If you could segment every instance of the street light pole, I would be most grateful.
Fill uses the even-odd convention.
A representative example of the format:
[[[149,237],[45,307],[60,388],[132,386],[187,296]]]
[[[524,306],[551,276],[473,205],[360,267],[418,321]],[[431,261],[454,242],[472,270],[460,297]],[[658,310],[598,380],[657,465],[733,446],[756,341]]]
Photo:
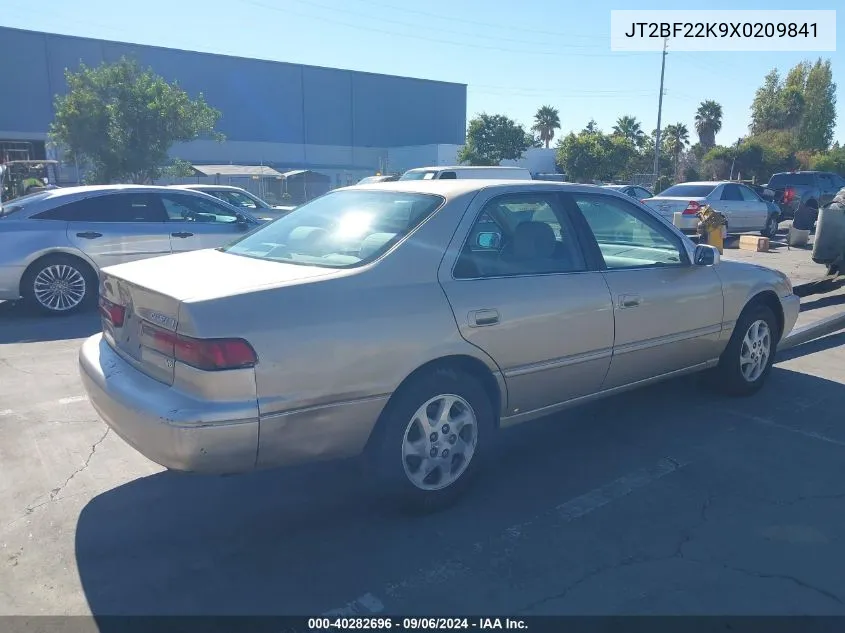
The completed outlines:
[[[659,174],[659,160],[661,136],[662,99],[663,101],[664,88],[665,66],[667,53],[668,37],[664,39],[664,44],[662,56],[659,99],[655,145],[654,167],[653,169],[655,181],[655,188]]]

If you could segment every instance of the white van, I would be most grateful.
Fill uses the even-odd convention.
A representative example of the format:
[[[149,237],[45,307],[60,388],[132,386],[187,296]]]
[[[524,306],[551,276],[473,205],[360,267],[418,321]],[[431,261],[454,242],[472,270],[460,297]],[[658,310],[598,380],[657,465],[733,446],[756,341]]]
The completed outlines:
[[[440,166],[416,168],[406,171],[399,179],[400,181],[411,180],[456,179],[490,179],[513,180],[532,180],[531,173],[525,168],[505,166]]]

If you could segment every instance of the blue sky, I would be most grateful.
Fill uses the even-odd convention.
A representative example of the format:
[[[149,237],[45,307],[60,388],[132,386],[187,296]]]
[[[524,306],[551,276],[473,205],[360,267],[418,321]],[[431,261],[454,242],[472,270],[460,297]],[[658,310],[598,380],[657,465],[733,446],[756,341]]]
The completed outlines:
[[[562,2],[558,0],[431,0],[407,4],[397,0],[152,0],[122,4],[111,0],[43,0],[33,9],[32,0],[2,0],[0,25],[43,31],[290,62],[468,83],[468,118],[479,112],[501,113],[529,126],[536,108],[547,103],[560,109],[563,131],[579,130],[593,117],[605,131],[624,113],[638,117],[647,132],[655,127],[661,54],[611,52],[609,44],[610,9],[682,9],[679,3],[640,1],[636,5],[620,2]],[[832,58],[838,97],[836,139],[845,144],[845,54],[840,46],[836,53],[670,53],[667,59],[663,123],[683,122],[693,131],[694,112],[701,99],[714,99],[724,106],[724,126],[716,141],[728,145],[747,132],[750,103],[765,74],[775,66],[783,72],[802,59]],[[794,2],[770,0],[741,3],[712,0],[707,9],[761,9],[786,9],[796,9]],[[806,8],[835,10],[840,2],[821,0]],[[843,10],[837,16],[837,32],[843,33]]]

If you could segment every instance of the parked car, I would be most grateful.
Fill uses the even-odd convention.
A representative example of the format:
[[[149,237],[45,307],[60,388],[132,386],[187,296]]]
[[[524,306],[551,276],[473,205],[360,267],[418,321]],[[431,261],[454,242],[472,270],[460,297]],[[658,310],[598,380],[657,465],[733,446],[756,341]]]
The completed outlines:
[[[642,201],[649,198],[652,198],[654,194],[646,188],[635,185],[626,185],[608,184],[606,185],[601,185],[605,188],[614,190]]]
[[[86,340],[78,356],[84,386],[96,411],[116,433],[144,455],[173,470],[230,473],[362,454],[386,488],[428,508],[459,492],[491,447],[491,435],[499,428],[545,416],[576,404],[690,372],[710,370],[725,391],[743,396],[759,390],[769,373],[778,343],[798,319],[799,303],[785,274],[763,267],[721,260],[715,247],[695,244],[649,209],[630,197],[599,187],[542,182],[458,180],[398,182],[338,189],[222,248],[118,265],[103,270],[102,332]]]
[[[275,219],[292,211],[296,206],[271,205],[261,198],[242,188],[231,186],[200,184],[189,184],[187,185],[170,185],[173,187],[204,192],[222,200],[235,207],[245,209],[254,216],[269,219]]]
[[[796,171],[773,174],[768,183],[762,186],[762,197],[776,204],[780,211],[780,220],[796,219],[796,214],[802,210],[806,211],[806,218],[801,218],[799,223],[809,225],[805,228],[812,228],[818,217],[819,208],[831,202],[839,190],[845,186],[845,179],[835,173],[815,171]]]
[[[371,176],[365,177],[359,180],[357,184],[374,184],[384,182],[392,182],[398,180],[401,176],[398,174],[391,174],[387,175],[381,175]]]
[[[411,169],[403,173],[399,180],[404,181],[410,180],[465,179],[497,179],[520,180],[533,180],[530,171],[524,168],[505,166],[450,166],[446,167],[427,167]]]
[[[697,214],[702,206],[707,205],[726,216],[727,222],[727,230],[731,233],[759,231],[763,236],[774,237],[778,232],[779,216],[772,207],[751,189],[743,184],[729,181],[720,182],[690,182],[674,185],[653,197],[642,200],[644,204],[655,210],[669,222],[674,222],[674,213],[681,212],[679,227],[684,233],[695,234],[698,223]]]
[[[190,250],[219,247],[259,225],[260,221],[243,209],[237,209],[216,198],[200,192],[166,187],[117,185],[60,188],[30,195],[14,201],[5,207],[0,218],[0,300],[16,300],[23,298],[41,311],[52,314],[69,314],[94,301],[98,292],[98,270],[104,266]]]

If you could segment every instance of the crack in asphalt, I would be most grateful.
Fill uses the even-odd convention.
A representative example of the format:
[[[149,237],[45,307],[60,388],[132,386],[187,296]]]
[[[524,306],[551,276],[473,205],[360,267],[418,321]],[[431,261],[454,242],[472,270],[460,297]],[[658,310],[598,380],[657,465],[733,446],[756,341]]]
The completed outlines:
[[[50,493],[49,500],[39,505],[44,505],[55,500],[63,489],[79,474],[88,468],[89,465],[100,444],[104,441],[110,432],[110,427],[107,427],[105,431],[99,439],[92,444],[90,451],[83,463],[81,467],[74,471],[62,484],[57,487],[52,489]]]
[[[37,510],[57,500],[59,495],[69,484],[74,478],[89,467],[90,463],[98,448],[110,433],[110,427],[107,427],[104,433],[92,444],[89,452],[82,465],[70,474],[63,483],[51,490],[46,500],[39,503],[34,503],[27,506],[22,515],[3,526],[4,531],[19,521],[35,512]]]
[[[566,586],[563,590],[532,602],[518,610],[520,614],[528,612],[546,603],[563,599],[579,586],[603,574],[628,567],[677,559],[700,565],[718,566],[726,570],[765,580],[784,580],[816,593],[841,605],[845,605],[845,600],[833,592],[788,574],[767,573],[739,567],[717,561],[707,561],[686,556],[683,551],[684,547],[693,540],[695,532],[709,522],[708,511],[717,495],[710,493],[704,501],[699,512],[699,522],[682,530],[682,536],[671,554],[663,556],[629,556],[614,564],[601,566],[588,572]],[[845,494],[834,494],[832,495],[813,495],[803,496],[779,505],[791,505],[808,500],[832,500],[845,498]]]

